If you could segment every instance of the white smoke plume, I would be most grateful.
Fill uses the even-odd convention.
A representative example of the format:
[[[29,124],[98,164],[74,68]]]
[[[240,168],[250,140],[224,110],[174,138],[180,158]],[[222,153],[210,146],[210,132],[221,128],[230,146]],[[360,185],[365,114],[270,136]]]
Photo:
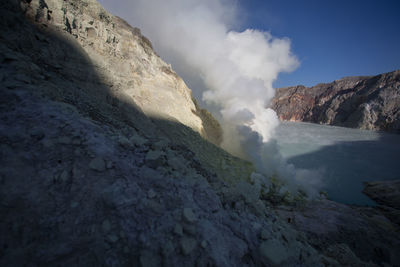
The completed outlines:
[[[223,148],[236,155],[251,160],[259,171],[267,175],[279,172],[283,177],[295,176],[295,172],[284,162],[273,144],[268,144],[279,121],[276,114],[273,110],[265,108],[275,94],[272,84],[280,72],[289,72],[298,67],[299,63],[296,57],[290,51],[290,40],[286,38],[281,39],[273,37],[270,33],[252,29],[248,29],[241,32],[234,31],[235,23],[240,20],[239,11],[235,0],[134,0],[128,1],[118,0],[113,2],[122,3],[131,13],[128,17],[132,24],[141,28],[143,33],[153,41],[156,49],[161,56],[173,64],[174,68],[183,69],[200,75],[207,88],[203,93],[203,101],[218,106],[224,133]]]
[[[237,126],[247,126],[262,136],[264,142],[270,139],[272,131],[279,124],[275,112],[264,108],[274,95],[272,84],[280,71],[293,71],[298,65],[298,60],[290,53],[290,41],[286,39],[279,39],[272,37],[271,33],[248,29],[242,32],[231,31],[232,24],[238,20],[238,12],[235,8],[235,1],[197,0],[134,0],[132,21],[141,27],[144,33],[154,40],[157,48],[162,55],[166,55],[174,61],[185,65],[201,75],[208,89],[203,95],[203,100],[215,104],[221,108],[222,121],[225,135],[223,147],[235,154],[243,156],[243,152],[238,145],[243,137],[237,130]]]

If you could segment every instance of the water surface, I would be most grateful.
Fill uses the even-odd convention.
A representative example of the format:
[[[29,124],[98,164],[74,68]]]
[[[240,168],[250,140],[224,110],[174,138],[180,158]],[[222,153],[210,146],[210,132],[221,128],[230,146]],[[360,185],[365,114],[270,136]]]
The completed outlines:
[[[322,180],[323,188],[328,194],[331,199],[342,203],[364,205],[374,205],[373,201],[361,193],[364,181],[370,181],[400,179],[400,135],[378,132],[330,126],[306,123],[290,122],[282,122],[275,133],[279,149],[283,157],[298,168],[322,170],[323,175]]]

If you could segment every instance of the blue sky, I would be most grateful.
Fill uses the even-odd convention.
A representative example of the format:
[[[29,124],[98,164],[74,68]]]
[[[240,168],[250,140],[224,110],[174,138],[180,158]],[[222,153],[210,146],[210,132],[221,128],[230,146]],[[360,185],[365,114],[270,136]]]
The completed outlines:
[[[288,74],[282,72],[273,86],[280,87],[301,84],[310,86],[323,82],[329,82],[346,76],[367,75],[373,75],[400,69],[400,0],[394,0],[318,0],[239,0],[238,2],[244,12],[242,25],[243,29],[250,27],[271,32],[273,36],[290,38],[293,52],[299,58],[301,65],[297,70]]]

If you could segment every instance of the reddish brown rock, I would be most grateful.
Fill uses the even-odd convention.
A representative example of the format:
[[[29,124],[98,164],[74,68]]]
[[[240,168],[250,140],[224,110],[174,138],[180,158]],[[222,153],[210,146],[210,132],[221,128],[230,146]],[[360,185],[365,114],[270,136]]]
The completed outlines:
[[[271,103],[270,107],[275,110],[281,120],[310,122],[334,125],[355,128],[374,130],[381,130],[400,133],[400,70],[374,76],[347,77],[330,83],[321,84],[311,87],[306,87],[302,85],[277,89],[276,95]]]

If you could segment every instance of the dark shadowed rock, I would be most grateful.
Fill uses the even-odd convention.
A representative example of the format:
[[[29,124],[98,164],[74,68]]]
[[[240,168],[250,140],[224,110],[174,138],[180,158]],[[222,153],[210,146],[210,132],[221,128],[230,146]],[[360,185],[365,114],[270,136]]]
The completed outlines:
[[[382,205],[397,209],[400,209],[400,180],[392,180],[389,181],[366,182],[363,192],[364,193],[379,204]]]
[[[379,204],[378,208],[382,213],[396,224],[400,225],[400,180],[392,180],[389,181],[366,182],[363,192],[365,194],[375,201]]]

